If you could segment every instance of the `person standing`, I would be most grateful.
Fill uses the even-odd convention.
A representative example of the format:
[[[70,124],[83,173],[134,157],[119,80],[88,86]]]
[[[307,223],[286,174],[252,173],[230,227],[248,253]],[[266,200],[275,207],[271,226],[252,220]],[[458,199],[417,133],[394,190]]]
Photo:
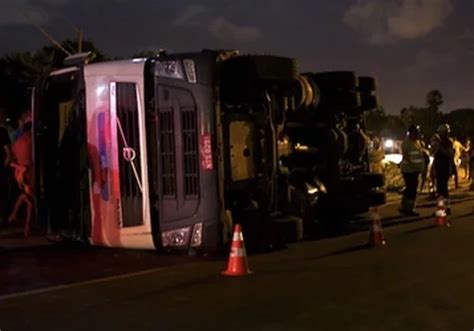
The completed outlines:
[[[11,151],[10,147],[11,143],[10,139],[6,125],[6,115],[4,111],[0,108],[0,226],[6,219],[7,215],[8,203],[10,199],[10,178],[11,172],[9,166],[11,159]]]
[[[372,141],[372,146],[369,151],[368,155],[369,155],[370,168],[373,173],[383,174],[384,166],[383,167],[383,162],[385,155],[385,154],[381,141],[382,140],[378,137],[374,137]]]
[[[471,181],[470,190],[474,191],[474,149],[471,145],[470,147],[468,157],[469,177],[467,178]]]
[[[425,142],[424,141],[424,137],[420,133],[420,136],[418,140],[422,149],[423,156],[424,160],[424,166],[423,170],[421,174],[421,178],[420,193],[423,193],[429,175],[430,165],[430,161],[429,152]],[[429,181],[428,186],[428,192],[431,192],[431,181]]]
[[[465,148],[467,149],[462,153],[461,160],[461,166],[464,171],[464,179],[466,180],[470,179],[470,170],[469,161],[471,149],[471,142],[470,138],[467,138]]]
[[[462,153],[467,151],[467,148],[464,146],[462,144],[457,138],[454,138],[453,141],[454,156],[453,161],[453,167],[452,171],[455,178],[455,187],[458,188],[459,186],[459,168],[461,163],[461,159]]]
[[[431,139],[431,151],[434,158],[433,164],[434,170],[435,168],[437,195],[439,197],[443,197],[447,206],[446,210],[449,215],[451,211],[449,201],[449,195],[448,182],[451,175],[454,157],[454,152],[453,143],[449,136],[450,134],[450,127],[448,124],[444,124],[438,127],[437,132]]]
[[[23,124],[23,134],[13,143],[12,147],[13,161],[9,164],[14,168],[15,174],[15,178],[20,189],[20,194],[9,217],[9,223],[14,223],[17,219],[19,210],[25,203],[26,207],[26,216],[24,228],[24,236],[27,237],[29,235],[34,201],[33,185],[32,152],[32,123],[29,121]]]
[[[419,126],[413,125],[408,128],[407,135],[401,146],[403,158],[400,166],[405,185],[405,190],[404,190],[400,208],[400,213],[411,216],[420,216],[415,210],[415,207],[419,177],[425,167],[425,162],[423,154],[423,149],[419,140],[420,134],[420,130]]]

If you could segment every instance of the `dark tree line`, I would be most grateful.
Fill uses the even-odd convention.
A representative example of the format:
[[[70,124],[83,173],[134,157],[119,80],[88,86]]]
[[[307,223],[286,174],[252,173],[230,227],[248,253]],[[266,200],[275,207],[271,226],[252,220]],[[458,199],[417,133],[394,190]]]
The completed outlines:
[[[443,123],[448,123],[451,127],[453,135],[459,138],[464,139],[469,137],[474,139],[474,109],[469,108],[453,110],[447,113],[441,113],[440,108],[443,103],[443,98],[442,93],[438,90],[432,90],[426,96],[426,103],[423,107],[412,106],[406,107],[401,110],[399,115],[395,115],[385,114],[383,107],[367,115],[367,125],[369,130],[380,135],[387,136],[399,139],[403,138],[408,127],[413,124],[420,125],[425,138],[429,139],[436,131],[439,125]]]
[[[58,47],[52,45],[30,52],[18,52],[7,54],[0,58],[0,109],[4,109],[9,117],[15,121],[23,111],[29,109],[31,105],[31,91],[41,78],[51,71],[62,67],[62,63],[67,56],[65,52]],[[72,54],[76,53],[79,48],[83,52],[91,51],[94,55],[93,61],[98,62],[111,59],[95,46],[91,41],[85,40],[81,42],[81,48],[77,41],[69,40],[65,40],[60,44],[62,48]],[[153,50],[149,49],[137,53],[132,57],[153,56],[158,54],[159,50]],[[117,57],[113,59],[121,59]]]
[[[31,93],[32,89],[43,76],[53,70],[61,67],[64,59],[67,57],[67,54],[55,46],[46,46],[38,50],[31,52],[18,52],[7,54],[0,59],[0,108],[4,109],[9,117],[14,120],[25,110],[29,109],[31,104]],[[82,51],[92,51],[95,55],[94,61],[103,61],[107,57],[89,41],[82,41]],[[65,49],[72,54],[76,53],[79,44],[75,41],[67,40],[60,44]]]

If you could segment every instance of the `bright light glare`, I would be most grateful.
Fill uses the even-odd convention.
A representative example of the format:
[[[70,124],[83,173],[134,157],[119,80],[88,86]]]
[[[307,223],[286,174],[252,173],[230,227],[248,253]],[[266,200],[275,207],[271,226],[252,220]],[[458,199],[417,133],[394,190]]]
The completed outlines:
[[[319,190],[317,189],[319,188],[313,187],[311,188],[310,188],[307,190],[308,194],[314,194],[318,193]]]
[[[97,87],[96,92],[97,97],[100,97],[105,90],[106,90],[106,86],[105,85],[101,85]]]
[[[296,150],[305,151],[309,150],[309,147],[305,145],[300,145],[300,143],[297,143],[295,147]]]
[[[399,164],[401,163],[403,158],[402,154],[388,154],[386,155],[385,156],[385,160],[384,158],[385,163],[391,162],[392,163]]]
[[[386,148],[392,148],[394,145],[394,141],[391,139],[387,139],[389,140],[386,140],[384,144]]]

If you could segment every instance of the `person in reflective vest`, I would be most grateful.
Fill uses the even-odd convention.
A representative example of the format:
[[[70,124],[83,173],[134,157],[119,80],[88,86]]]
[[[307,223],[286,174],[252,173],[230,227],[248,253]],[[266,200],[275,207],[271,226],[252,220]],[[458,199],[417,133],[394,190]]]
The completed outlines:
[[[369,151],[368,156],[369,156],[370,168],[373,173],[383,174],[384,170],[383,161],[385,157],[385,152],[380,139],[379,137],[374,137],[372,141],[372,145]]]
[[[423,149],[419,140],[420,134],[420,130],[419,126],[411,125],[408,130],[407,135],[401,146],[403,158],[400,167],[405,184],[405,188],[402,199],[399,211],[403,214],[411,216],[420,216],[415,210],[415,206],[419,177],[425,166],[425,161],[423,155]]]

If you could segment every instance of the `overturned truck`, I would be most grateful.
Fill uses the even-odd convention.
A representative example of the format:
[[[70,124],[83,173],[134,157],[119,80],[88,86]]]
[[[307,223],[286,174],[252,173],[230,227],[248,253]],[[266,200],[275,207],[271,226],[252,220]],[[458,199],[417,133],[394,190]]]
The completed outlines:
[[[58,239],[86,242],[94,245],[165,250],[214,251],[228,243],[233,223],[242,223],[247,244],[252,250],[269,248],[288,239],[290,228],[293,236],[300,239],[302,218],[316,216],[313,210],[331,208],[348,182],[356,187],[370,176],[361,156],[359,164],[349,159],[350,144],[343,142],[337,158],[332,158],[325,143],[324,133],[311,128],[324,126],[328,130],[349,132],[355,115],[363,112],[359,79],[349,90],[355,93],[355,104],[335,109],[326,104],[325,86],[298,73],[295,60],[276,56],[240,56],[237,51],[206,51],[178,54],[161,53],[152,58],[87,64],[88,54],[80,54],[66,59],[64,68],[48,75],[35,90],[33,110],[34,122],[34,145],[37,217],[48,226],[48,231]],[[379,183],[372,183],[361,193],[374,192]],[[337,136],[336,141],[354,141],[342,134]],[[336,162],[341,172],[335,173]]]

